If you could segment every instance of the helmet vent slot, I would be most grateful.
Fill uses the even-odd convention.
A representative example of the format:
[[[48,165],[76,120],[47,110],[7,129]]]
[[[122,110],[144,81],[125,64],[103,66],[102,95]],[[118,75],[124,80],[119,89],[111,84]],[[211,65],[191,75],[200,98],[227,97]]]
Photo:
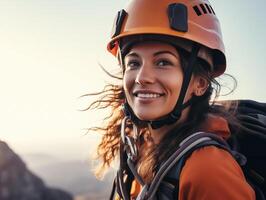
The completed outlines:
[[[202,14],[199,8],[197,7],[199,6],[193,6],[194,11],[195,11],[198,16],[202,15]]]
[[[211,5],[209,5],[210,9],[211,9],[213,14],[216,15]]]
[[[204,13],[205,14],[207,14],[207,11],[204,5],[205,4],[200,4],[200,6],[202,10]]]
[[[210,6],[212,5],[204,4],[198,4],[200,5],[193,6],[193,8],[195,12],[198,16],[200,16],[204,14],[214,14],[215,16],[215,13],[212,7]]]
[[[205,4],[205,5],[207,9],[210,14],[214,14],[208,4]]]

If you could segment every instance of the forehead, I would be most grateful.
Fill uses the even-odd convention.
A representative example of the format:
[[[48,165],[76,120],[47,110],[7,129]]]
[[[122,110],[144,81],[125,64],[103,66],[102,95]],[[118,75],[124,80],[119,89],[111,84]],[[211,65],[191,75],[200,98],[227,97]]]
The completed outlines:
[[[146,42],[142,42],[134,44],[131,48],[127,55],[132,54],[130,53],[135,53],[143,55],[148,54],[153,54],[157,52],[163,51],[168,52],[170,52],[174,54],[178,55],[176,48],[174,46],[167,43],[154,41],[144,41]]]

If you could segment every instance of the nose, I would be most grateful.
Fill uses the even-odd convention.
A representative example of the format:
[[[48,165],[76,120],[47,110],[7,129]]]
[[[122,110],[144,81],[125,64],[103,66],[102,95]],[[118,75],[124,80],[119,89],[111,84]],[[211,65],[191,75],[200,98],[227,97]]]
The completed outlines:
[[[142,85],[150,84],[154,83],[155,79],[155,76],[154,71],[153,71],[151,66],[147,63],[148,64],[144,64],[139,68],[135,81],[136,83]]]

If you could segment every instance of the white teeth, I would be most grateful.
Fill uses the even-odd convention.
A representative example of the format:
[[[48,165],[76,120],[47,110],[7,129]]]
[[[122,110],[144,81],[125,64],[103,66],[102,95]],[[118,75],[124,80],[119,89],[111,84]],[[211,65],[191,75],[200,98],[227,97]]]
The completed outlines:
[[[137,97],[144,98],[156,98],[160,97],[160,94],[151,94],[143,93],[139,93],[138,92]]]

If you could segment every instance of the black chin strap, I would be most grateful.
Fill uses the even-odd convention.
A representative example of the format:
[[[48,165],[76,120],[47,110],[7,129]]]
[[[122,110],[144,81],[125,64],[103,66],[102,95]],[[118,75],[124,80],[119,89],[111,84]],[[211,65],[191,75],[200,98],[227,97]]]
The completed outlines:
[[[190,55],[188,66],[185,67],[184,72],[184,77],[179,97],[175,106],[175,107],[172,112],[171,112],[166,116],[161,118],[161,119],[150,121],[145,121],[138,119],[128,104],[129,103],[125,103],[123,108],[126,116],[128,116],[136,125],[138,124],[145,123],[149,123],[153,129],[157,129],[165,125],[167,125],[175,123],[181,116],[183,109],[184,109],[193,103],[194,99],[193,97],[187,101],[188,102],[183,103],[192,75],[197,59],[198,51],[199,53],[200,46],[196,44],[193,45],[192,51]]]

